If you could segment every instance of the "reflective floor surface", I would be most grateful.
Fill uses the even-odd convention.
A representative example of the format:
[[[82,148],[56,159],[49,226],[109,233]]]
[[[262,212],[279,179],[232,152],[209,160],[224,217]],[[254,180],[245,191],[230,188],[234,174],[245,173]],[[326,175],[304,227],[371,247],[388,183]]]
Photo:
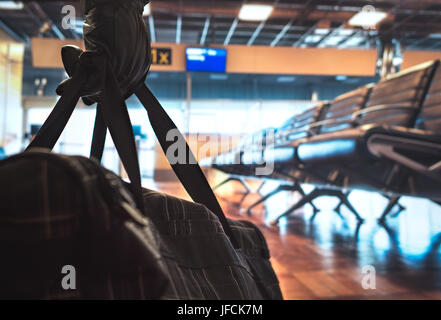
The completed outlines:
[[[400,203],[407,208],[397,218],[388,218],[385,225],[379,225],[377,220],[387,203],[385,199],[377,194],[359,191],[353,192],[349,198],[366,222],[359,226],[356,220],[346,208],[342,208],[340,216],[332,210],[339,204],[336,199],[325,197],[317,199],[314,204],[321,210],[312,221],[312,208],[308,205],[288,218],[281,220],[278,226],[271,226],[269,222],[298,200],[299,196],[290,192],[279,193],[263,205],[254,208],[252,216],[248,216],[245,209],[260,197],[257,193],[251,193],[241,203],[243,189],[240,184],[233,182],[217,190],[217,195],[227,215],[233,219],[247,219],[258,225],[266,237],[271,253],[273,266],[278,276],[285,299],[441,299],[441,207],[423,199],[403,198]],[[173,195],[189,198],[177,182],[156,184],[151,182],[145,186]],[[270,191],[278,184],[267,184],[261,191],[262,195]],[[259,183],[250,183],[252,189],[256,190]],[[312,187],[307,186],[305,191],[310,191]]]

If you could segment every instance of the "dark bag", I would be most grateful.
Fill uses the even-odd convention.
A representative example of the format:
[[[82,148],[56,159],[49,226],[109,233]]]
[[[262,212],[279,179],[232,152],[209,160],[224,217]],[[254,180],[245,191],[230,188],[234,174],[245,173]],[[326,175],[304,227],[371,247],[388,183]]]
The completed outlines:
[[[143,216],[135,208],[133,198],[122,180],[93,161],[82,157],[68,157],[41,151],[34,151],[21,154],[0,162],[0,200],[1,206],[0,229],[0,252],[2,256],[0,267],[0,298],[71,299],[282,299],[277,279],[269,261],[269,252],[263,235],[253,224],[243,221],[229,221],[232,231],[240,242],[239,247],[235,249],[224,232],[218,218],[204,206],[145,189],[142,191],[148,217]],[[68,265],[75,266],[77,283],[75,290],[65,290],[62,286],[62,268]]]
[[[63,156],[41,151],[32,151],[0,161],[0,252],[2,259],[0,266],[0,299],[157,299],[164,295],[169,279],[161,266],[157,240],[150,222],[135,209],[133,198],[122,181],[112,173],[102,168],[95,162],[85,158]],[[69,275],[69,283],[74,285],[74,290],[65,290],[62,285],[62,279]],[[75,268],[72,280],[72,274],[62,274],[64,266],[71,266]]]
[[[238,247],[234,248],[217,217],[203,205],[187,201],[149,190],[144,190],[144,197],[148,214],[159,235],[160,251],[170,283],[162,299],[192,300],[196,299],[211,300],[257,300],[268,299],[281,300],[282,296],[277,278],[271,266],[268,248],[264,237],[258,228],[250,222],[230,220],[228,222],[234,235],[239,241]]]
[[[71,77],[58,88],[61,97],[48,119],[27,150],[38,148],[52,149],[65,126],[80,96],[87,102],[98,102],[91,157],[101,161],[107,127],[109,129],[122,162],[132,183],[126,187],[132,192],[136,208],[152,221],[156,228],[152,232],[158,235],[159,249],[165,271],[171,284],[165,298],[237,299],[281,298],[278,282],[270,263],[266,242],[257,228],[250,223],[228,221],[196,160],[182,136],[157,100],[144,83],[150,63],[150,48],[148,36],[142,21],[142,8],[146,1],[136,0],[121,1],[113,0],[87,0],[85,4],[86,15],[85,32],[86,53],[76,48],[64,48],[62,54],[66,70]],[[124,101],[132,92],[136,95],[147,110],[151,124],[164,151],[177,141],[167,141],[167,135],[172,129],[177,135],[177,139],[185,144],[185,163],[172,164],[172,168],[195,203],[191,203],[142,189],[136,147],[128,113]],[[126,36],[124,43],[116,40]]]

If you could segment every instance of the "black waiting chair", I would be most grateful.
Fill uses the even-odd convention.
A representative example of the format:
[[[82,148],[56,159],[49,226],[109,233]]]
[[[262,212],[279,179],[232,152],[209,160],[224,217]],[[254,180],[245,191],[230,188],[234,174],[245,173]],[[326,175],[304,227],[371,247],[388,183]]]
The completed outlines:
[[[298,160],[303,163],[306,169],[321,175],[330,175],[338,171],[342,178],[334,181],[336,187],[355,189],[365,189],[395,194],[382,216],[383,219],[397,202],[401,193],[393,193],[395,185],[402,186],[403,178],[407,176],[408,168],[390,159],[380,160],[369,151],[370,146],[369,139],[373,133],[390,130],[394,128],[409,129],[415,126],[417,117],[423,106],[434,72],[438,65],[438,61],[426,63],[394,75],[380,82],[373,87],[365,108],[353,113],[352,118],[356,124],[355,128],[322,133],[300,144],[297,149]],[[303,201],[311,201],[308,197]],[[320,196],[320,193],[311,196]],[[301,206],[302,202],[296,205]]]
[[[359,189],[372,190],[380,193],[389,198],[389,203],[381,217],[382,221],[398,204],[398,213],[404,208],[399,203],[400,195],[422,196],[439,203],[441,199],[436,188],[441,170],[440,144],[441,120],[441,71],[438,67],[440,61],[431,61],[390,76],[376,84],[363,87],[340,96],[329,104],[325,103],[310,109],[294,117],[277,130],[272,143],[257,147],[250,141],[243,141],[248,147],[236,154],[234,160],[240,163],[234,171],[238,174],[252,176],[256,166],[273,161],[274,171],[270,178],[289,180],[295,184],[308,183],[315,185],[316,189],[302,199],[274,221],[275,222],[318,197],[326,195],[339,197],[340,201],[337,211],[343,203],[351,210],[361,223],[362,219],[347,199],[348,190]],[[284,190],[285,186],[280,187],[258,201],[257,205],[277,193]],[[217,167],[224,172],[232,169],[225,165]],[[231,156],[221,154],[220,158]]]
[[[323,172],[311,170],[298,160],[296,153],[298,146],[305,142],[324,134],[353,128],[357,124],[352,117],[353,113],[363,109],[370,93],[371,86],[369,85],[344,94],[338,97],[328,105],[326,106],[320,119],[308,125],[308,135],[305,137],[300,137],[289,135],[291,141],[275,146],[275,150],[282,149],[291,149],[293,156],[283,163],[289,168],[296,168],[296,180],[304,183],[308,183],[318,186],[309,195],[305,195],[298,203],[302,203],[302,206],[294,206],[288,210],[284,212],[282,216],[285,216],[303,206],[304,204],[312,201],[316,198],[322,196],[330,196],[337,197],[340,201],[339,205],[334,210],[340,214],[340,209],[343,204],[356,216],[359,221],[363,220],[356,210],[350,203],[348,199],[348,192],[334,187],[336,180],[340,179],[340,170],[333,168],[332,172],[323,174]],[[276,164],[280,159],[275,158]],[[310,200],[305,202],[308,198]]]
[[[274,132],[272,143],[266,146],[263,152],[255,153],[244,153],[242,159],[244,164],[255,167],[259,164],[273,163],[274,167],[272,173],[261,178],[288,181],[288,183],[283,183],[274,190],[262,197],[251,205],[246,211],[251,215],[252,209],[277,194],[284,191],[298,192],[301,196],[305,196],[305,193],[299,182],[304,182],[307,178],[302,170],[295,166],[293,160],[295,155],[293,147],[276,147],[286,145],[293,141],[297,141],[315,134],[316,129],[311,128],[311,124],[321,120],[328,106],[328,103],[321,103],[292,118],[281,127]],[[319,211],[313,203],[311,202],[315,214]]]

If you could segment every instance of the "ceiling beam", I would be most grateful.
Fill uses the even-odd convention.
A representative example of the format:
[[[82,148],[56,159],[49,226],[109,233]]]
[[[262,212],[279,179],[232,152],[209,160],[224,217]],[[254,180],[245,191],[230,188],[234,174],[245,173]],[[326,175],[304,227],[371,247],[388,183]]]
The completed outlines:
[[[415,41],[414,41],[408,45],[407,44],[406,49],[410,48],[414,48],[426,41],[429,40],[427,37],[424,37],[419,39]]]
[[[174,5],[170,3],[155,3],[155,12],[171,14],[180,14],[184,16],[192,16],[197,17],[215,15],[221,17],[233,17],[238,15],[241,6],[228,6],[224,4],[214,8],[209,0],[203,3],[199,2],[195,4],[191,2],[187,4],[187,0],[185,7],[178,8]],[[340,21],[344,19],[348,20],[356,13],[362,10],[363,6],[338,6],[328,5],[330,6],[317,5],[314,10],[314,12],[310,15],[315,18],[328,18],[334,21]],[[279,4],[273,11],[271,15],[272,18],[293,18],[300,17],[300,14],[304,5],[297,4],[295,5],[289,5]],[[408,14],[410,10],[406,9],[387,10],[391,16]],[[421,10],[419,14],[430,16],[440,16],[441,12],[434,10]]]
[[[295,25],[302,24],[307,18],[312,19],[310,16],[314,11],[316,6],[314,5],[313,0],[308,0],[304,5],[299,14],[294,20]],[[305,38],[312,32],[313,32],[316,27],[320,21],[322,19],[313,19],[317,21],[313,27],[306,31],[306,33],[301,36],[293,45],[293,46],[297,46],[298,44],[302,43]]]
[[[439,49],[441,45],[441,41],[438,41],[436,42],[430,46],[428,47],[426,48],[430,50],[435,50]]]
[[[181,43],[182,29],[182,17],[180,16],[177,17],[176,28],[176,43],[179,44]]]
[[[313,25],[303,34],[302,35],[293,45],[293,47],[297,47],[301,45],[307,37],[313,33],[314,33],[315,30],[318,24],[318,22]]]
[[[271,43],[270,45],[271,47],[275,47],[285,35],[288,32],[292,25],[293,21],[294,20],[292,20],[287,23],[289,24],[286,24],[275,38]]]
[[[337,43],[336,47],[339,48],[344,48],[347,42],[348,42],[352,39],[361,35],[364,33],[364,30],[359,30],[361,31],[354,32],[350,35],[347,37],[343,39],[338,43]]]
[[[59,39],[64,40],[65,38],[64,34],[60,31],[60,30],[54,23],[50,22],[51,28],[51,29],[53,32]]]
[[[0,19],[0,28],[14,40],[20,42],[26,42],[26,39],[25,39],[12,29]]]
[[[235,30],[237,27],[239,21],[236,17],[231,25],[231,26],[225,39],[224,44],[225,46],[229,44],[234,34]]]
[[[209,29],[211,21],[211,20],[208,16],[205,21],[203,30],[201,35],[200,44],[203,45],[205,44]]]
[[[66,38],[65,36],[58,27],[47,14],[41,7],[36,1],[33,2],[26,5],[29,6],[32,12],[32,8],[36,12],[39,19],[41,21],[48,23],[49,26],[54,35],[59,39],[63,40]]]
[[[343,29],[344,25],[343,24],[336,28],[335,28],[322,37],[320,40],[315,43],[315,46],[321,48],[322,48],[325,46],[324,42],[328,39],[332,37],[337,34],[337,33]]]
[[[257,27],[250,38],[247,44],[247,46],[251,46],[259,35],[263,28],[264,28],[265,24],[265,22],[261,22]]]
[[[156,1],[154,5],[155,12],[162,13],[185,16],[199,16],[197,17],[206,16],[204,17],[214,16],[228,18],[237,17],[240,10],[241,5],[235,4],[234,5],[223,3],[220,5],[213,6],[212,1],[207,1],[201,2],[197,1],[185,0],[185,6],[177,6],[171,2],[164,2]],[[302,8],[305,8],[305,5],[292,5],[284,6],[278,3],[275,7],[271,15],[271,19],[301,19],[303,11]],[[333,21],[346,21],[354,15],[354,11],[337,11],[331,6],[328,10],[312,10],[308,18],[316,20],[326,18]],[[361,11],[361,7],[357,9]]]
[[[25,3],[24,10],[32,21],[36,24],[37,28],[35,29],[39,31],[43,24],[43,23],[30,8],[27,3],[26,5]],[[40,34],[38,33],[31,36],[36,36]]]
[[[150,15],[148,18],[149,26],[150,38],[151,42],[156,42],[156,37],[155,24],[154,20],[153,15]]]
[[[420,38],[420,39],[424,38],[432,33],[436,33],[438,31],[431,28],[426,29],[428,30],[414,30],[410,32],[407,32],[400,29],[403,33],[400,37],[400,39],[404,39],[414,37]],[[425,25],[431,25],[435,23],[439,25],[439,23],[440,17],[435,16],[430,19],[425,21]]]
[[[256,29],[249,40],[247,44],[249,46],[251,46],[254,42],[261,32],[265,25],[265,21],[262,21],[257,27]],[[274,17],[274,9],[277,8],[278,4],[279,4],[279,0],[275,0],[273,4],[273,11],[271,15],[272,16]],[[274,43],[274,47],[276,45],[288,30],[280,37],[280,39],[275,38],[272,43]],[[291,25],[292,27],[292,20],[290,20]],[[283,28],[282,31],[280,32],[283,32]]]

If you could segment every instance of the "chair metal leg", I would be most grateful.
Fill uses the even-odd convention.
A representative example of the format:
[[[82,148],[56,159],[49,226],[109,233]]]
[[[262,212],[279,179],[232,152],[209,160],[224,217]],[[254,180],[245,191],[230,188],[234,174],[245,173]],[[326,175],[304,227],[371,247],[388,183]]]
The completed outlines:
[[[284,191],[284,189],[280,186],[274,190],[266,195],[262,197],[257,201],[252,204],[247,210],[247,214],[251,216],[252,212],[252,209],[278,193]]]
[[[321,210],[317,208],[311,200],[310,202],[308,202],[311,206],[313,210],[313,217],[315,217],[317,213],[321,212],[319,211]],[[300,189],[296,190],[301,194],[301,196],[305,197],[306,195],[306,194],[303,189],[299,184],[298,187]]]
[[[214,187],[213,190],[217,190],[218,189],[222,186],[226,184],[231,181],[236,181],[238,182],[245,188],[247,196],[250,192],[251,192],[249,188],[243,179],[236,177],[231,176],[229,177]]]
[[[389,198],[390,200],[388,204],[382,214],[380,218],[378,219],[380,223],[383,223],[388,215],[392,212],[393,209],[397,204],[399,202],[400,196],[393,196]],[[401,211],[399,208],[399,212],[403,211],[404,209],[405,208],[400,205]]]
[[[235,180],[233,177],[229,177],[223,181],[214,187],[213,186],[213,190],[217,190],[218,189],[229,182]]]
[[[244,195],[241,201],[242,202],[245,198],[247,196],[251,193],[251,191],[247,184],[242,178],[238,178],[237,182],[238,180],[242,185],[244,187],[245,191]]]
[[[340,200],[355,216],[359,223],[365,222],[364,221],[364,220],[359,214],[357,211],[352,205],[348,199],[347,194],[340,192],[339,196],[337,193],[337,196]]]
[[[323,188],[325,189],[318,189],[317,192],[317,197],[326,196],[330,196],[337,197],[340,201],[336,208],[334,210],[339,217],[343,219],[344,218],[342,214],[341,213],[341,207],[344,205],[354,214],[359,222],[363,222],[363,220],[360,216],[356,210],[351,204],[348,199],[348,195],[349,196],[351,192],[349,191],[345,193],[341,191],[333,189],[329,189]],[[315,214],[314,213],[313,218],[315,218]]]
[[[364,222],[364,220],[357,211],[352,205],[347,198],[347,194],[344,193],[338,190],[330,189],[315,189],[309,194],[305,196],[298,202],[282,214],[271,223],[273,225],[277,225],[280,219],[289,215],[296,210],[304,206],[305,204],[310,203],[315,199],[322,196],[333,196],[339,198],[342,204],[346,206],[355,216],[357,220],[360,224]],[[314,219],[316,215],[316,211],[313,215],[312,219]]]
[[[334,210],[337,214],[341,215],[341,207],[345,204],[341,201],[340,201],[336,208]],[[348,198],[351,192],[352,191],[347,191],[349,192],[344,193],[345,197]]]
[[[266,183],[267,181],[264,180],[261,184],[256,191],[257,194],[261,194],[260,193],[262,189]]]
[[[254,203],[247,209],[247,214],[250,215],[252,214],[252,209],[270,198],[280,192],[285,191],[295,192],[299,192],[301,196],[305,197],[305,193],[301,186],[297,183],[292,184],[294,185],[281,185],[277,188]],[[310,203],[313,208],[315,214],[319,212],[320,211],[311,201]]]
[[[241,206],[241,205],[244,201],[246,197],[250,194],[250,192],[248,189],[242,196],[239,202],[239,206]]]
[[[316,198],[320,196],[319,193],[319,189],[315,189],[309,194],[305,196],[283,213],[270,223],[272,224],[270,225],[277,225],[281,218],[288,216],[293,212],[302,207],[306,204],[311,202]]]
[[[392,212],[390,214],[391,217],[397,217],[400,213],[406,209],[402,204],[401,205],[398,198],[398,201],[396,202],[397,212],[396,210],[393,214]],[[395,197],[396,196],[390,196],[383,194],[383,198],[384,197],[389,200],[389,202],[393,201]],[[392,207],[390,210],[391,211],[392,211]],[[400,196],[399,198],[401,198]]]
[[[383,194],[383,196],[389,200],[388,206],[382,214],[381,218],[379,220],[383,222],[388,214],[392,217],[397,217],[400,213],[406,209],[404,206],[399,203],[399,201],[400,197],[394,196],[390,196]],[[338,204],[338,206],[333,210],[339,214],[342,206],[346,204],[342,201]],[[348,200],[349,194],[350,196],[351,191],[348,192],[343,194],[345,199]],[[397,212],[396,210],[393,214],[392,212],[395,207],[397,207]],[[355,215],[358,216],[358,213]]]
[[[405,209],[406,211],[406,207],[405,207],[398,202],[397,204],[398,208],[396,211],[390,214],[390,217],[395,218],[399,216]]]

